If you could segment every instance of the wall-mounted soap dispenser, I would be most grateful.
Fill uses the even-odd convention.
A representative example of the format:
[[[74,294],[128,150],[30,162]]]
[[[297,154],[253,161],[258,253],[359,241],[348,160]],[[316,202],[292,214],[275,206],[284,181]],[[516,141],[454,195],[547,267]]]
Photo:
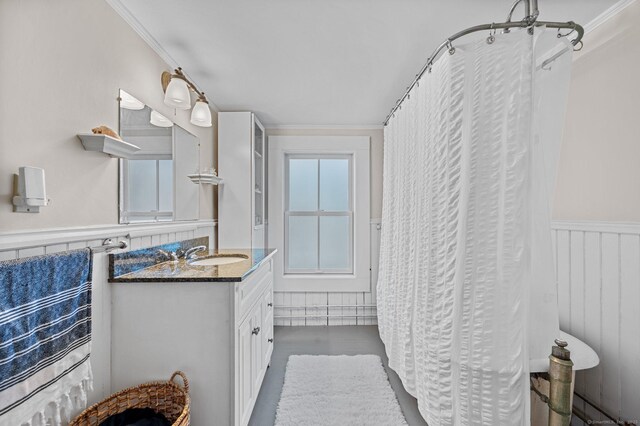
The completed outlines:
[[[41,206],[47,206],[49,202],[46,196],[45,177],[43,169],[34,167],[25,166],[19,168],[17,191],[17,195],[13,196],[14,212],[19,212],[38,213]]]

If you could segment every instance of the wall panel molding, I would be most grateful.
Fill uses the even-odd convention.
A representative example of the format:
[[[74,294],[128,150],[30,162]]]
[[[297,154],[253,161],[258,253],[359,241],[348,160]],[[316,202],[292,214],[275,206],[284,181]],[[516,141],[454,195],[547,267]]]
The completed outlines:
[[[640,420],[640,406],[637,402],[640,394],[640,370],[637,365],[640,358],[640,257],[640,224],[632,223],[555,221],[553,225],[558,286],[558,299],[561,329],[579,338],[593,348],[601,359],[597,368],[576,372],[576,391],[613,415],[627,421]],[[577,397],[573,402],[596,421],[608,421]],[[573,424],[580,425],[584,424],[576,419]]]
[[[587,232],[604,232],[622,234],[629,234],[640,235],[640,223],[636,222],[617,222],[595,221],[573,221],[557,220],[552,222],[552,228],[555,230],[582,231]]]
[[[0,233],[0,251],[12,250],[23,250],[29,248],[35,248],[48,245],[119,237],[133,239],[160,233],[164,234],[195,231],[202,228],[213,228],[217,224],[212,220],[192,221],[150,224],[111,225],[93,226],[70,228],[57,228],[4,232]]]

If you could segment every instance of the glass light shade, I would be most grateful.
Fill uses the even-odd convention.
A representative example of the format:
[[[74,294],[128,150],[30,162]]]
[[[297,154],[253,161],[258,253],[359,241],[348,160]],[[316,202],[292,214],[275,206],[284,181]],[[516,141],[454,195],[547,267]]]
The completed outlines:
[[[181,109],[189,109],[191,106],[191,101],[189,88],[185,80],[175,77],[173,77],[167,87],[164,100],[165,104],[174,108]]]
[[[125,109],[132,110],[140,110],[144,108],[145,104],[126,92],[121,90],[120,95],[120,106]]]
[[[191,114],[191,118],[190,122],[196,126],[205,127],[212,127],[212,118],[210,109],[208,103],[200,100],[198,100],[195,104]]]
[[[167,118],[156,111],[152,109],[150,116],[150,123],[155,126],[160,127],[169,128],[167,127],[171,127],[175,124]]]

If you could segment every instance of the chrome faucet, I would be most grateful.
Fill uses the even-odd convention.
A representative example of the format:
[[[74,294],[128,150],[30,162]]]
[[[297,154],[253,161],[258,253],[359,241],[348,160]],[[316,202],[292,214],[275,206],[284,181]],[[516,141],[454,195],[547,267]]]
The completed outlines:
[[[189,249],[184,252],[184,258],[188,260],[192,259],[196,257],[197,257],[196,253],[202,251],[207,250],[207,246],[201,245],[200,246],[196,246]]]
[[[169,251],[166,251],[161,249],[157,251],[158,255],[156,259],[156,263],[161,263],[167,261],[176,261],[178,260],[178,256],[174,253]]]

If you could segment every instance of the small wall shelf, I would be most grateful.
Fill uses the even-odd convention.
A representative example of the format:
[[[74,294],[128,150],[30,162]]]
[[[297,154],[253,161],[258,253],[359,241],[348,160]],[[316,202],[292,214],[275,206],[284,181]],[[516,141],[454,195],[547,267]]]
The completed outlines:
[[[140,148],[137,146],[126,142],[103,134],[83,133],[77,135],[83,145],[85,150],[90,151],[102,152],[112,157],[130,159]]]
[[[188,176],[192,181],[193,183],[198,184],[204,184],[219,185],[223,183],[223,179],[215,175],[211,174],[193,174]]]

